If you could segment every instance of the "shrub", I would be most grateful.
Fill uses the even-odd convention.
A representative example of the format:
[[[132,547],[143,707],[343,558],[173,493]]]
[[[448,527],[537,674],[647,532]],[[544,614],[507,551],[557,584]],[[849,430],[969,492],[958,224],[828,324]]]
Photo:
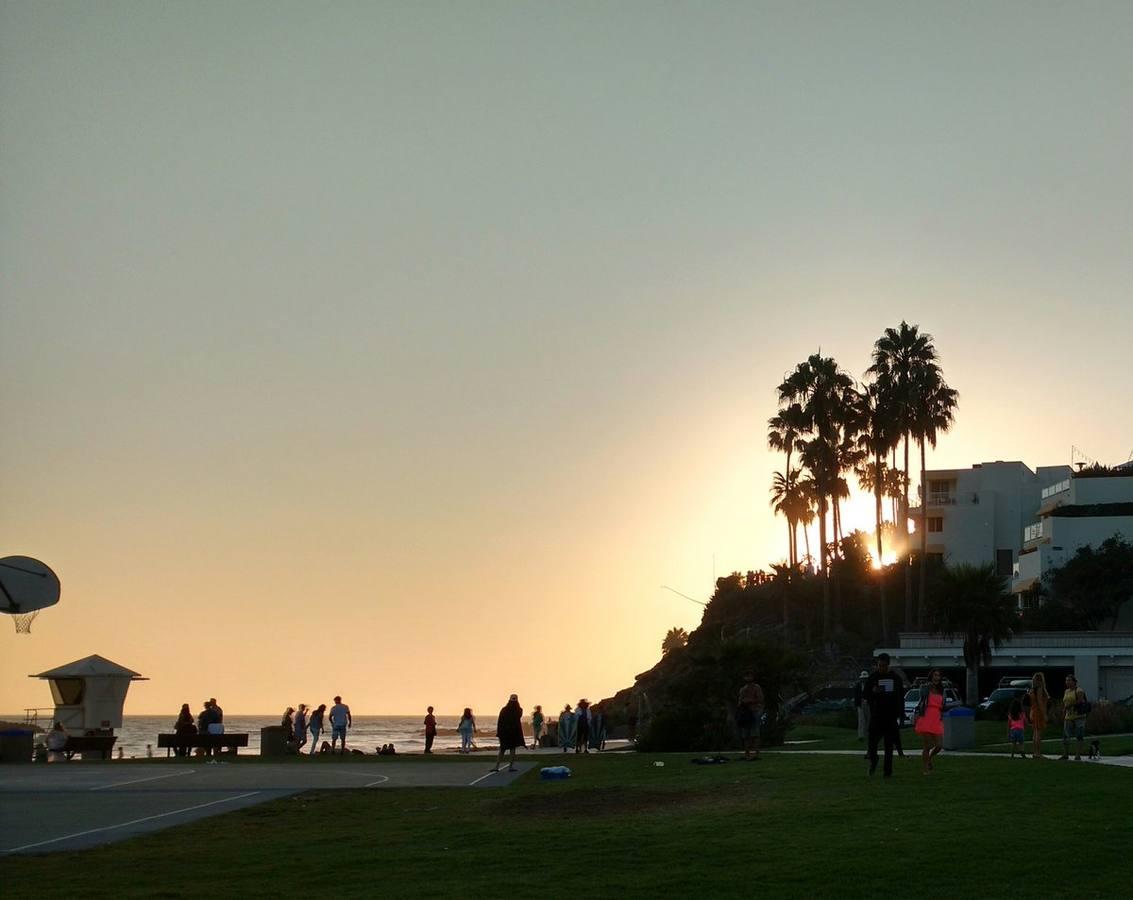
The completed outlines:
[[[1088,735],[1103,735],[1133,732],[1133,707],[1107,702],[1094,703],[1086,721],[1086,731]],[[1062,730],[1064,719],[1061,703],[1055,703],[1049,717],[1048,734],[1053,733],[1050,729]]]

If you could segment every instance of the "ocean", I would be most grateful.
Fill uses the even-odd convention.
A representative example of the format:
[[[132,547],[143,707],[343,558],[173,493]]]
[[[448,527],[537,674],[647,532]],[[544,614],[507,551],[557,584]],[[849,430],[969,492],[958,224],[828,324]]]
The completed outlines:
[[[424,748],[424,714],[417,716],[353,716],[353,726],[348,733],[347,745],[371,754],[383,744],[393,743],[399,752],[421,752]],[[151,745],[154,756],[165,755],[166,751],[157,749],[157,734],[172,732],[175,716],[157,715],[126,715],[123,719],[123,727],[116,732],[115,756],[121,747],[125,758],[143,758],[147,756],[147,745]],[[259,754],[260,728],[281,724],[281,715],[238,715],[225,713],[225,732],[249,734],[248,750],[241,749],[240,753]],[[433,750],[449,752],[460,749],[460,738],[456,731],[459,716],[437,716],[438,732]],[[493,749],[497,746],[495,736],[495,715],[478,720],[475,746],[481,749]],[[22,721],[23,716],[8,716],[9,721]],[[329,727],[319,739],[330,739]],[[50,727],[50,722],[41,721],[39,725]],[[525,733],[529,735],[529,725],[525,722]]]

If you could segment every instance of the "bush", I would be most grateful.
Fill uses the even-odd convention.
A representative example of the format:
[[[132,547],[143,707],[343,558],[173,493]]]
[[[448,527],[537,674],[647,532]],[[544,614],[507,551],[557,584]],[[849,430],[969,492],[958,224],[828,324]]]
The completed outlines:
[[[820,726],[853,729],[857,729],[857,708],[851,707],[830,711],[798,715],[792,718],[792,724],[796,726]]]
[[[1103,735],[1133,732],[1133,707],[1108,702],[1094,703],[1086,721],[1086,731],[1088,735]],[[1064,722],[1063,711],[1060,703],[1056,703],[1049,717],[1048,734],[1052,734],[1051,728],[1061,732]]]
[[[637,749],[643,752],[709,752],[742,748],[742,742],[731,714],[726,711],[709,709],[702,706],[681,706],[669,708],[653,717],[645,732],[638,738]],[[761,728],[761,746],[781,745],[790,726],[788,722],[768,713],[767,724]]]

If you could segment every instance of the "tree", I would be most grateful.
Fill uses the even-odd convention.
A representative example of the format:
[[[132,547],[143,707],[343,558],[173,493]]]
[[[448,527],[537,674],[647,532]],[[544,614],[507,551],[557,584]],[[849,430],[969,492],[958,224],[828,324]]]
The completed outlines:
[[[831,625],[828,579],[829,571],[826,519],[828,499],[837,495],[839,472],[839,447],[841,439],[840,416],[847,391],[852,391],[853,382],[831,357],[812,354],[805,362],[799,363],[778,388],[781,411],[797,405],[801,411],[801,434],[807,438],[796,437],[796,444],[801,443],[800,456],[814,486],[818,509],[820,540],[819,549],[824,588],[823,613],[824,636],[830,636]]]
[[[905,488],[902,496],[898,520],[899,531],[904,537],[904,543],[908,546],[909,500],[908,496],[909,448],[911,436],[915,431],[915,416],[918,399],[918,385],[925,383],[927,369],[937,366],[937,355],[932,336],[903,321],[898,328],[887,328],[875,343],[872,355],[872,363],[866,373],[879,385],[882,402],[895,425],[892,435],[894,449],[902,439],[904,444],[903,481]],[[913,620],[912,570],[907,567],[905,574],[905,622],[907,628]]]
[[[673,627],[668,630],[662,643],[662,655],[666,655],[671,651],[683,648],[687,645],[689,635],[685,629],[677,627]]]
[[[921,492],[919,588],[917,614],[917,627],[922,628],[924,624],[926,596],[927,528],[927,488],[926,443],[935,448],[939,434],[947,431],[953,423],[959,394],[944,382],[941,370],[936,365],[927,365],[921,369],[918,375],[917,390],[918,401],[913,420],[914,432],[919,444],[921,464],[920,487]]]
[[[882,390],[875,381],[858,392],[855,412],[858,422],[858,444],[861,454],[855,472],[862,489],[873,491],[875,500],[876,548],[876,561],[880,576],[877,580],[883,644],[889,642],[889,627],[884,572],[883,539],[883,495],[886,485],[888,470],[885,458],[891,445],[894,421],[883,401]]]
[[[973,707],[979,700],[978,666],[990,664],[993,647],[997,649],[1021,627],[1014,596],[1007,590],[1006,581],[997,575],[993,563],[977,566],[963,564],[942,568],[929,611],[932,630],[948,638],[963,637],[963,654],[967,670],[966,703]]]
[[[1048,575],[1053,603],[1066,607],[1087,629],[1098,629],[1108,622],[1112,631],[1115,627],[1123,605],[1133,598],[1133,545],[1117,534],[1105,539],[1097,549],[1091,546],[1080,547],[1068,561]]]
[[[788,470],[787,474],[780,472],[773,472],[770,502],[775,513],[783,515],[786,519],[788,528],[788,565],[792,570],[797,566],[796,527],[800,501],[800,489],[798,485],[798,470]]]
[[[784,471],[789,482],[792,470],[791,462],[793,454],[805,430],[805,419],[802,408],[795,402],[783,408],[768,420],[768,446],[772,449],[784,452],[786,456]],[[797,537],[792,527],[790,535],[788,560],[792,568],[798,566]],[[789,502],[788,506],[795,506]]]

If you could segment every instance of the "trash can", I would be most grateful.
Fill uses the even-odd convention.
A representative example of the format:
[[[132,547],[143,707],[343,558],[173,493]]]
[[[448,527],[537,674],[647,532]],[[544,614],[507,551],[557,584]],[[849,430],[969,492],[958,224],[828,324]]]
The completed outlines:
[[[975,745],[975,710],[965,707],[957,707],[945,713],[943,722],[944,726],[943,745],[945,750],[960,750],[973,749]]]
[[[34,732],[30,729],[8,729],[0,732],[0,762],[7,763],[29,763],[33,762]]]
[[[292,753],[291,740],[292,734],[290,730],[282,725],[261,728],[260,749],[260,755],[266,757],[286,756]]]

